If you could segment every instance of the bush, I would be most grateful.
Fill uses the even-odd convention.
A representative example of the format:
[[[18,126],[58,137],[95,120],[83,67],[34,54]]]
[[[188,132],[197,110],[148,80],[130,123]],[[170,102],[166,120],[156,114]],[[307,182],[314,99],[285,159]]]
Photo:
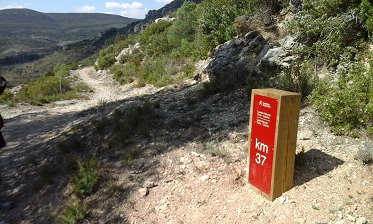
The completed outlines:
[[[358,9],[359,15],[361,18],[363,20],[365,29],[369,32],[370,38],[373,38],[373,4],[369,2],[367,1],[369,0],[362,0],[360,4]]]
[[[313,90],[317,85],[318,80],[318,76],[314,72],[313,63],[310,61],[305,61],[303,62],[298,62],[294,64],[289,68],[284,69],[281,74],[277,77],[276,84],[277,88],[288,91],[300,93],[303,99],[310,95]]]
[[[202,49],[205,49],[206,52],[212,49],[216,46],[227,41],[237,35],[237,31],[234,27],[234,20],[239,16],[246,14],[250,14],[253,12],[256,1],[254,0],[204,0],[200,5],[199,10],[198,8],[200,17],[198,18],[199,24],[199,32],[201,33],[202,43]]]
[[[80,91],[84,91],[89,89],[86,85],[82,84],[78,84],[72,87],[73,79],[69,75],[71,69],[73,68],[72,65],[59,64],[52,70],[54,71],[49,72],[42,77],[38,78],[24,86],[20,90],[13,98],[11,101],[20,102],[24,102],[29,103],[35,105],[41,105],[45,103],[48,103],[59,100],[65,100],[77,98],[82,97],[77,93]]]
[[[296,33],[299,41],[305,44],[303,50],[303,54],[309,58],[317,59],[321,62],[325,62],[336,66],[340,61],[340,56],[346,54],[346,52],[352,53],[351,59],[358,55],[362,48],[361,42],[367,38],[368,34],[367,30],[364,27],[364,22],[366,22],[359,17],[358,12],[361,11],[358,3],[361,1],[333,0],[308,0],[303,2],[303,9],[293,17],[288,27],[295,33]]]
[[[167,53],[172,49],[167,40],[167,34],[168,30],[172,23],[172,22],[160,20],[159,22],[150,24],[140,35],[139,40],[145,55],[150,56],[159,56],[163,54]]]
[[[105,69],[110,68],[110,66],[114,64],[116,60],[115,59],[115,54],[113,53],[109,53],[111,54],[108,54],[98,58],[97,62],[96,69],[102,70]]]
[[[57,147],[58,150],[64,153],[77,152],[83,151],[84,149],[77,135],[71,135],[71,136],[64,138],[62,141],[58,142]]]
[[[64,209],[61,214],[52,213],[52,216],[56,218],[59,222],[66,224],[73,224],[77,223],[84,218],[87,209],[86,204],[82,201],[76,198],[71,198],[67,203]]]
[[[0,104],[5,104],[9,106],[13,106],[15,103],[14,97],[12,93],[11,92],[6,90],[7,91],[2,92],[4,93],[0,95]]]
[[[54,76],[49,76],[47,77],[42,77],[32,82],[27,85],[22,87],[15,97],[15,100],[19,102],[28,102],[35,105],[39,105],[44,103],[48,103],[56,100],[60,100],[64,94],[71,90],[69,83],[71,82],[65,78],[61,78]]]
[[[369,128],[373,127],[373,59],[370,59],[370,68],[368,71],[362,63],[351,63],[343,67],[341,66],[338,71],[336,79],[329,78],[320,82],[320,83],[312,93],[310,98],[315,107],[320,113],[322,118],[331,126],[333,131],[337,134],[345,134],[356,135],[356,130],[362,128],[369,131]]]
[[[373,163],[373,145],[366,143],[366,146],[364,148],[360,149],[359,150],[355,156],[355,160],[356,159],[363,162],[363,164],[367,164],[369,165]]]
[[[167,34],[167,39],[169,44],[174,47],[180,47],[183,39],[190,42],[194,40],[196,31],[197,23],[197,15],[195,10],[197,6],[194,2],[185,1],[183,5],[177,11],[176,16],[176,20],[174,21]]]
[[[96,162],[93,158],[90,159],[79,163],[79,168],[75,175],[72,176],[72,186],[75,194],[80,197],[85,196],[89,196],[93,191],[94,187],[95,187],[99,177],[98,172],[98,166]]]

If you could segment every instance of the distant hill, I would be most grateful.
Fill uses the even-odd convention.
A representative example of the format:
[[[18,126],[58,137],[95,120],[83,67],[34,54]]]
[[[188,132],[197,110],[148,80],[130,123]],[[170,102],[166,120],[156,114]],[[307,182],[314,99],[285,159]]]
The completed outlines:
[[[101,32],[114,28],[122,28],[133,22],[139,21],[138,19],[128,18],[116,15],[96,13],[43,13],[28,9],[6,9],[0,11],[0,58],[16,54],[27,52],[40,53],[41,50],[54,51],[59,46],[69,43],[81,41],[87,39],[93,39]]]
[[[0,10],[0,74],[6,77],[12,86],[23,83],[31,78],[35,78],[51,70],[57,63],[68,63],[93,64],[99,51],[112,43],[118,34],[124,36],[130,33],[139,32],[155,20],[166,16],[176,11],[187,0],[174,0],[174,1],[157,10],[150,10],[144,20],[134,19],[113,15],[93,13],[43,13],[27,9],[16,9]],[[199,4],[202,0],[190,0]]]

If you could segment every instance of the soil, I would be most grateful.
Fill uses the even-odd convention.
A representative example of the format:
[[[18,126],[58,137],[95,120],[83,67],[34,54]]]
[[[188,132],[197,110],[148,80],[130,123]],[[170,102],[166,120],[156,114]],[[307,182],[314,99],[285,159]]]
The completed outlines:
[[[213,95],[203,95],[203,84],[188,80],[182,83],[161,88],[150,86],[135,89],[130,85],[119,86],[108,74],[95,72],[91,66],[72,72],[94,90],[86,93],[87,99],[64,101],[42,106],[20,105],[0,109],[6,123],[2,131],[8,145],[0,150],[0,168],[2,180],[0,187],[0,200],[13,201],[16,206],[10,210],[0,211],[0,223],[57,223],[52,213],[60,214],[73,194],[65,168],[66,160],[73,158],[80,161],[94,156],[99,166],[99,181],[92,195],[83,198],[87,206],[87,211],[81,223],[373,223],[373,169],[356,158],[358,151],[373,146],[373,140],[363,135],[356,139],[344,136],[335,136],[309,105],[303,105],[300,113],[294,181],[294,187],[272,202],[255,193],[247,182],[247,139],[250,101],[248,91],[244,88]],[[92,123],[100,119],[112,117],[114,109],[125,111],[135,105],[142,105],[145,101],[157,106],[155,110],[157,115],[149,121],[150,126],[146,137],[136,130],[125,144],[112,146],[111,140],[116,133],[112,125],[103,130],[103,134],[98,135]],[[69,152],[60,148],[61,144],[73,138],[77,138],[82,145],[82,150]],[[52,181],[40,189],[37,185],[44,173],[52,174]]]

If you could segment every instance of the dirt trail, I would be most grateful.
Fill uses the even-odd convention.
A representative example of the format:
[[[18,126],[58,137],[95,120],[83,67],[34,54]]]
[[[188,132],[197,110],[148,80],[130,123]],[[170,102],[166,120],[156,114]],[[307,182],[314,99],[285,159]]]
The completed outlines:
[[[81,140],[91,148],[96,146],[101,168],[101,181],[98,191],[84,199],[90,209],[81,223],[339,223],[356,223],[361,224],[373,222],[373,168],[356,160],[355,156],[360,148],[373,146],[373,141],[365,137],[357,139],[333,135],[310,107],[302,108],[299,123],[297,153],[304,149],[304,156],[295,167],[294,187],[273,202],[269,202],[252,191],[246,183],[247,122],[249,105],[248,94],[244,89],[200,98],[195,94],[198,87],[190,85],[184,88],[167,87],[161,90],[150,86],[138,89],[116,85],[109,75],[98,74],[90,67],[73,72],[94,90],[87,100],[66,101],[40,107],[20,105],[15,108],[5,108],[1,110],[5,120],[4,135],[9,145],[0,150],[0,169],[2,173],[3,182],[0,186],[0,199],[13,200],[17,206],[9,211],[0,211],[0,223],[50,223],[56,220],[50,217],[50,212],[60,212],[71,191],[67,186],[66,176],[59,175],[52,185],[37,193],[31,191],[30,186],[44,165],[56,166],[63,162],[54,148],[63,131],[76,124],[101,113],[105,116],[113,109],[109,107],[105,112],[100,106],[106,103],[119,101],[115,106],[125,107],[130,102],[141,102],[146,94],[148,99],[159,102],[158,116],[150,128],[149,138],[142,138],[137,136],[127,145],[113,151],[104,145],[104,140],[81,136]],[[141,156],[129,162],[122,160],[124,153],[134,149],[142,152]]]
[[[101,104],[120,100],[147,93],[154,93],[157,89],[151,86],[147,86],[141,89],[134,89],[129,85],[121,86],[112,79],[112,75],[101,72],[101,73],[96,72],[93,66],[81,68],[83,69],[71,71],[73,75],[77,77],[92,89],[92,92],[88,94],[88,99],[82,100],[78,100],[58,101],[49,105],[41,106],[34,106],[26,104],[20,104],[15,107],[7,107],[1,109],[2,116],[6,119],[12,118],[16,116],[34,113],[44,113],[46,112],[54,114],[61,114],[69,112],[75,112],[82,111],[86,109],[98,106]]]
[[[120,94],[117,86],[113,85],[110,77],[101,78],[95,75],[96,73],[93,67],[87,67],[80,70],[71,71],[77,76],[93,90],[88,99],[86,100],[74,100],[57,102],[53,104],[42,106],[34,106],[26,104],[20,104],[15,107],[7,107],[0,110],[5,121],[5,125],[2,131],[7,142],[7,147],[1,150],[2,156],[9,154],[7,153],[14,155],[14,149],[18,152],[16,157],[24,156],[22,155],[29,146],[24,146],[34,142],[38,142],[44,138],[50,139],[59,133],[70,122],[75,122],[72,120],[73,116],[72,112],[76,112],[85,110],[99,105],[101,100],[107,102],[119,100],[124,98],[126,94]],[[7,159],[10,161],[13,159]]]

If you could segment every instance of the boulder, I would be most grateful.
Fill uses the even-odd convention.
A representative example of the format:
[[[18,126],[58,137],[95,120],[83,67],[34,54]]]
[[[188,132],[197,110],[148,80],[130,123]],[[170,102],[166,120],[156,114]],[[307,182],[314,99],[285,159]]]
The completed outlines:
[[[258,56],[266,46],[266,42],[262,35],[257,31],[253,31],[246,34],[244,38],[237,38],[229,41],[216,47],[212,54],[213,58],[204,71],[208,74],[211,85],[213,85],[220,90],[233,87],[239,85],[244,84],[247,79],[251,76],[255,76],[259,72],[257,64],[260,60]]]
[[[129,45],[128,48],[124,48],[115,58],[117,62],[118,63],[119,63],[122,57],[127,55],[131,55],[136,52],[140,50],[140,45],[141,44],[137,43],[134,45]]]
[[[259,82],[263,81],[268,73],[269,72],[273,73],[278,68],[284,68],[289,67],[296,58],[291,51],[296,42],[294,41],[294,37],[287,36],[278,41],[278,46],[274,46],[268,43],[262,35],[257,31],[248,32],[244,37],[238,37],[216,47],[212,55],[212,59],[206,67],[204,71],[208,76],[210,83],[206,86],[218,91],[249,83],[253,83],[253,87]]]

